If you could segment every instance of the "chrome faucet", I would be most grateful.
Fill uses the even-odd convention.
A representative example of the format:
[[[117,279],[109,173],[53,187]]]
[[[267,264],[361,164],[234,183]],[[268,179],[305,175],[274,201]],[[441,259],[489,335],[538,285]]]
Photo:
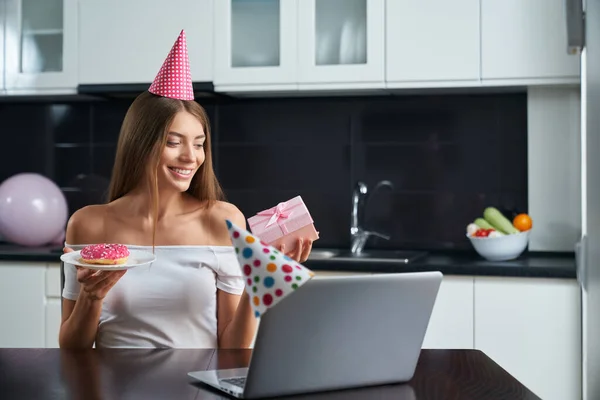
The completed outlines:
[[[373,231],[368,231],[363,229],[362,226],[364,218],[364,211],[366,207],[369,196],[367,185],[359,181],[357,183],[352,196],[352,203],[351,226],[350,230],[351,236],[351,254],[360,256],[369,237],[374,236],[387,240],[390,240],[389,236]],[[390,181],[384,180],[376,184],[372,192],[373,194],[379,189],[386,186],[393,190],[393,185]]]

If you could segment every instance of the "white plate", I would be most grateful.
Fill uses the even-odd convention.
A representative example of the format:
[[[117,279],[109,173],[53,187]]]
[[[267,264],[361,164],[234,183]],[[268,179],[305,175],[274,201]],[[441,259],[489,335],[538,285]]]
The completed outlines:
[[[60,258],[63,262],[77,266],[97,270],[123,270],[149,264],[156,260],[156,256],[150,252],[139,250],[130,250],[130,256],[125,264],[111,265],[91,264],[80,261],[80,251],[75,251],[63,254]]]

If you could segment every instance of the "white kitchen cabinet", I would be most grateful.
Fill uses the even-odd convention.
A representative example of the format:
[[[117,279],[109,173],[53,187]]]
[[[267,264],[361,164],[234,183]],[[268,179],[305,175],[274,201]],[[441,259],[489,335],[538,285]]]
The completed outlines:
[[[0,17],[0,96],[5,95],[5,46],[6,48],[5,37],[6,13],[4,12]],[[4,4],[2,4],[4,7],[5,8]]]
[[[0,262],[0,327],[0,347],[42,348],[47,347],[58,347],[58,331],[61,319],[60,273],[59,264],[55,263],[21,262],[7,262]]]
[[[300,89],[313,89],[332,84],[349,89],[354,87],[383,88],[385,84],[385,51],[385,0],[300,0],[298,4],[298,80]]]
[[[479,84],[480,74],[480,22],[479,15],[480,9],[479,0],[387,0],[385,18],[385,53],[387,88],[471,86]]]
[[[167,6],[163,0],[79,0],[80,26],[79,37],[79,84],[120,84],[139,83],[148,84],[153,81],[182,29],[185,30],[192,78],[193,82],[213,80],[213,8],[214,0],[171,0]]]
[[[45,348],[59,348],[59,329],[60,329],[62,310],[61,299],[57,298],[52,298],[47,300],[45,312]]]
[[[59,263],[47,264],[46,271],[46,298],[45,321],[45,347],[50,348],[59,348],[59,331],[62,317],[62,313],[60,265]]]
[[[5,33],[4,82],[7,93],[31,93],[51,91],[55,93],[74,93],[77,86],[77,52],[78,30],[77,0],[5,0]]]
[[[263,90],[265,85],[284,90],[297,88],[297,59],[298,53],[297,34],[297,0],[217,0],[214,6],[215,36],[214,69],[214,84],[217,90],[227,91],[246,90]]]
[[[0,330],[0,347],[31,347],[36,348],[45,347],[45,311],[46,263],[2,262],[0,266],[0,319],[2,328]]]
[[[444,276],[438,294],[430,320],[422,348],[449,349],[473,349],[474,342],[473,331],[474,320],[473,315],[473,307],[474,303],[473,290],[474,280],[472,276]]]
[[[384,26],[385,0],[224,0],[215,2],[215,65],[214,84],[217,91],[230,92],[269,92],[307,90],[381,89],[385,87],[384,56],[385,30]]]
[[[580,57],[567,54],[565,8],[563,0],[481,0],[481,68],[482,80],[485,85],[534,84],[544,84],[578,82],[580,74]]]
[[[581,315],[579,286],[575,280],[523,278],[475,277],[475,348],[483,351],[502,367],[540,397],[546,400],[580,399],[581,395]]]

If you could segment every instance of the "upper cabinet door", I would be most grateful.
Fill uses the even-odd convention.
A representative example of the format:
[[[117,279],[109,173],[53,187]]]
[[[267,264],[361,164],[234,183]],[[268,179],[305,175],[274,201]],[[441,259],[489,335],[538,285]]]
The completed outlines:
[[[384,71],[385,15],[385,0],[299,0],[298,5],[299,14],[298,26],[299,62],[298,79],[300,84],[336,83],[341,84],[365,84],[369,87],[384,87],[385,75]]]
[[[480,43],[479,0],[386,0],[386,77],[389,87],[474,85],[479,83],[480,73]]]
[[[79,84],[114,84],[137,83],[149,84],[153,81],[182,29],[185,29],[192,78],[193,82],[212,81],[213,62],[212,58],[213,46],[213,0],[171,0],[166,8],[164,0],[79,0],[80,15],[79,65],[80,73]]]
[[[288,85],[292,87],[297,84],[297,0],[216,0],[215,5],[215,66],[214,83],[217,88],[221,85],[246,85],[260,91],[260,85]]]
[[[6,4],[5,59],[5,84],[7,91],[47,89],[75,91],[77,84],[77,46],[78,28],[77,10],[78,4],[77,0],[7,0]]]
[[[550,83],[568,80],[577,80],[580,74],[580,57],[567,55],[564,0],[481,0],[482,42],[482,80],[525,80],[525,83]]]
[[[3,5],[0,5],[0,10],[4,12],[0,16],[0,95],[5,94],[5,28],[6,20]]]

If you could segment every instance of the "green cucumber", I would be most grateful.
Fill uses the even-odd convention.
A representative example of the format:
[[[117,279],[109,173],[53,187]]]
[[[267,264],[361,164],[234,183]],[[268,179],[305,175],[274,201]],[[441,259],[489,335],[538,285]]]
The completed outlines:
[[[485,219],[481,218],[477,218],[474,222],[479,228],[484,229],[495,229],[492,225],[488,223]]]
[[[508,234],[515,234],[521,232],[515,228],[511,222],[497,209],[493,207],[487,207],[484,211],[484,216],[485,220],[493,226],[497,230],[503,233]]]

